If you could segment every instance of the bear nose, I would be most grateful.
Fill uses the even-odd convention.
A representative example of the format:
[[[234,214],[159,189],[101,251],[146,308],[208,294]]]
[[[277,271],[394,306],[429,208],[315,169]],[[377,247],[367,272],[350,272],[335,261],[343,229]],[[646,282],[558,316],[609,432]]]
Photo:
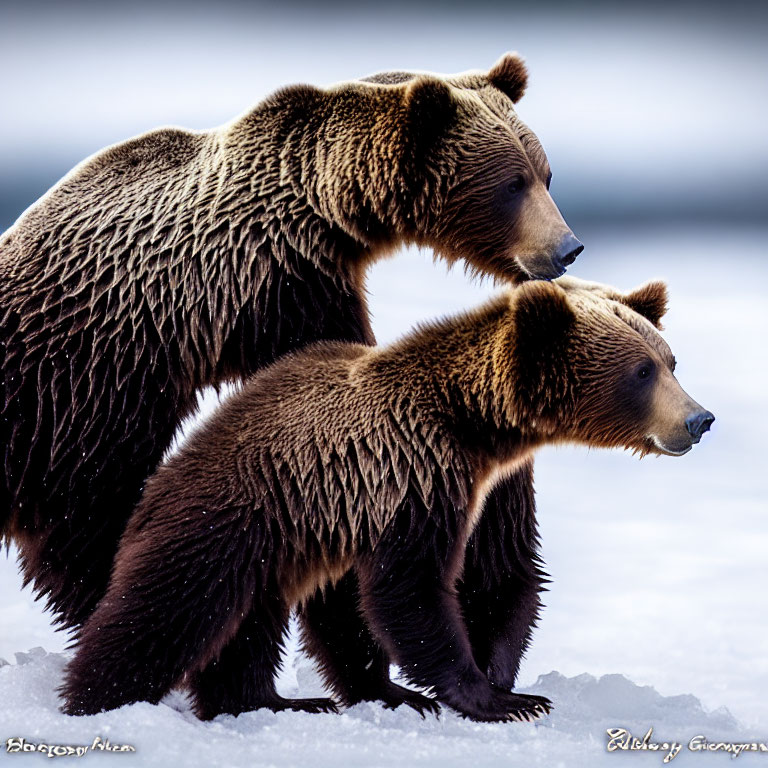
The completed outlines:
[[[703,434],[709,430],[715,419],[714,415],[708,411],[698,411],[688,416],[685,421],[685,425],[689,434],[694,441],[698,442]]]
[[[574,262],[577,257],[584,249],[583,245],[572,233],[568,233],[563,238],[560,243],[556,253],[553,258],[557,266],[564,271],[570,265]]]

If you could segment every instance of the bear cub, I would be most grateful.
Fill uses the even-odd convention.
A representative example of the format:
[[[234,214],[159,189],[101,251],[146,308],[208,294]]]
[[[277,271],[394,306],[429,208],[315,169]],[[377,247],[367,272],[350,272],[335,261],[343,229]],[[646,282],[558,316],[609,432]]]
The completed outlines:
[[[548,712],[552,704],[543,697],[517,694],[491,681],[474,656],[456,593],[468,541],[489,490],[545,444],[569,442],[679,456],[696,444],[715,418],[683,392],[673,374],[675,359],[657,329],[666,307],[666,287],[654,282],[628,294],[570,279],[562,285],[535,281],[510,290],[472,312],[421,328],[388,347],[326,341],[286,357],[256,375],[195,432],[152,477],[122,539],[107,594],[77,636],[77,654],[67,668],[63,692],[69,714],[89,714],[141,700],[156,702],[175,684],[190,687],[198,715],[204,718],[261,708],[327,711],[337,707],[332,699],[290,700],[279,697],[273,684],[291,609],[353,571],[359,583],[359,608],[370,631],[411,683],[429,690],[437,701],[478,722],[532,718]],[[428,698],[414,692],[412,705],[437,708]]]

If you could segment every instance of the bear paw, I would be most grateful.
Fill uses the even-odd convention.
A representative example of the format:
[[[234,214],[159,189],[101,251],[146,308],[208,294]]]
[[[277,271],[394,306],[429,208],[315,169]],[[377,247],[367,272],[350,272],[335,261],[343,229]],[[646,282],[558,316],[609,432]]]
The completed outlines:
[[[523,721],[531,722],[550,713],[553,705],[549,699],[539,696],[513,693],[489,682],[484,689],[463,692],[460,697],[453,695],[447,703],[463,717],[480,722],[500,722]]]
[[[381,692],[377,699],[383,702],[386,708],[394,709],[404,704],[414,709],[425,719],[427,713],[438,716],[440,712],[440,704],[434,699],[389,681],[384,690]]]

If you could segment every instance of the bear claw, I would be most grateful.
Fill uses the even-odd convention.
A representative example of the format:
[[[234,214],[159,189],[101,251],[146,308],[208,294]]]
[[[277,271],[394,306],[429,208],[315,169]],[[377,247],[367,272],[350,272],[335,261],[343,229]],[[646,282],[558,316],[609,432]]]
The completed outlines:
[[[372,687],[364,693],[360,693],[353,699],[347,698],[344,703],[350,707],[362,701],[372,701],[381,702],[386,709],[395,709],[402,705],[407,705],[419,713],[424,719],[427,713],[439,716],[441,709],[440,704],[434,699],[422,694],[387,680],[383,683]]]
[[[424,720],[427,713],[439,716],[441,709],[439,703],[435,700],[427,696],[398,685],[394,683],[390,683],[386,694],[386,698],[383,699],[385,708],[394,709],[404,704],[410,707],[419,713]]]
[[[314,714],[325,713],[339,714],[339,708],[336,702],[330,698],[307,698],[303,699],[284,699],[276,704],[270,704],[269,708],[275,711],[285,710],[302,711]]]
[[[550,713],[553,704],[548,699],[538,696],[514,693],[502,689],[497,686],[492,686],[491,694],[485,701],[481,700],[464,706],[454,706],[462,717],[481,722],[532,722]]]

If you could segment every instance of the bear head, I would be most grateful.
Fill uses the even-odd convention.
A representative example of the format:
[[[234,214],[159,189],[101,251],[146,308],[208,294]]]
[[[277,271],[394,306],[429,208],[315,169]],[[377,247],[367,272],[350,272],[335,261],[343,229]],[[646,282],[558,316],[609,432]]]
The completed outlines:
[[[515,54],[506,54],[487,72],[471,72],[447,77],[403,72],[381,73],[365,81],[403,89],[407,115],[401,140],[403,177],[412,180],[415,198],[421,191],[427,194],[413,217],[413,239],[450,261],[464,260],[471,270],[519,283],[530,278],[553,279],[561,275],[584,248],[564,221],[549,192],[551,173],[545,152],[534,133],[518,118],[514,106],[526,90],[527,72],[523,61]]]
[[[678,456],[688,452],[710,427],[715,417],[684,392],[674,375],[675,358],[658,330],[667,305],[667,291],[664,282],[652,282],[626,294],[609,287],[570,280],[564,284],[536,282],[522,286],[512,294],[513,344],[510,350],[513,369],[515,420],[532,424],[552,441],[572,441],[596,447],[624,447],[644,455],[650,453]]]

